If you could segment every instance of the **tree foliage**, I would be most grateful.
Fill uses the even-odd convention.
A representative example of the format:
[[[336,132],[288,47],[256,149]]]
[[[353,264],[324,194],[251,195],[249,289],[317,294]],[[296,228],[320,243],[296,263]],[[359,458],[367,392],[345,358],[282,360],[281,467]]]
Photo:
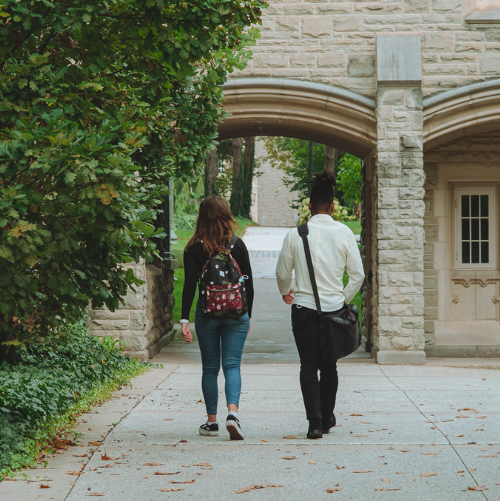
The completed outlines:
[[[345,154],[338,164],[337,185],[338,189],[342,191],[344,201],[348,207],[352,207],[361,203],[361,162],[359,158],[349,154]]]
[[[0,6],[0,326],[4,343],[18,344],[56,328],[60,318],[76,319],[91,300],[95,308],[104,305],[114,310],[129,286],[140,283],[131,272],[120,267],[120,263],[152,257],[156,250],[150,238],[161,236],[161,230],[156,230],[159,203],[167,190],[167,179],[173,175],[188,180],[201,172],[206,151],[215,143],[217,121],[223,119],[221,86],[230,70],[243,68],[250,54],[245,47],[253,43],[259,32],[249,25],[259,22],[260,9],[264,4],[259,0],[235,2],[216,0],[166,2],[162,0],[4,0]]]

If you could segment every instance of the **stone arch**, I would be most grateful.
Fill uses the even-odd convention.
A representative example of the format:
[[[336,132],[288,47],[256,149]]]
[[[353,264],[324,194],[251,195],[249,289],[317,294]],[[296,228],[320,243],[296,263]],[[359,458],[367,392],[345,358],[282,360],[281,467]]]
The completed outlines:
[[[423,137],[424,141],[424,152],[435,147],[461,137],[465,137],[481,133],[500,129],[500,78],[487,81],[471,84],[438,94],[423,101],[424,115]]]
[[[338,147],[361,158],[369,154],[376,146],[376,127],[375,108],[376,104],[374,100],[344,89],[314,82],[271,78],[242,78],[228,81],[223,88],[226,100],[223,108],[231,115],[219,125],[219,138],[223,139],[238,136],[274,135],[296,137]]]

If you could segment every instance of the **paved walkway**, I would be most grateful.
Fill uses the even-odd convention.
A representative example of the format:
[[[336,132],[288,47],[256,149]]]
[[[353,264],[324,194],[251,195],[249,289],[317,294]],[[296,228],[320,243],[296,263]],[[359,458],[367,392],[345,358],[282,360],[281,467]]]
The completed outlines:
[[[164,365],[134,379],[132,388],[121,388],[110,401],[81,416],[75,430],[86,434],[84,443],[48,460],[47,468],[27,472],[31,481],[1,482],[0,499],[9,501],[46,499],[80,501],[95,496],[122,501],[176,499],[224,500],[239,499],[302,501],[326,499],[353,500],[425,500],[500,499],[500,371],[476,368],[442,367],[442,363],[469,366],[477,361],[430,361],[424,366],[378,366],[370,359],[352,358],[339,362],[340,383],[336,411],[338,426],[321,440],[311,441],[306,438],[307,426],[299,385],[299,366],[289,323],[289,308],[281,300],[273,279],[256,280],[256,301],[251,331],[245,349],[242,368],[243,380],[240,415],[246,438],[243,442],[230,442],[223,426],[219,437],[201,437],[197,429],[206,417],[202,399],[200,357],[196,342],[189,346],[179,339],[164,349],[153,361]],[[220,420],[225,419],[222,376],[220,382]],[[485,361],[483,365],[499,368],[499,361]]]

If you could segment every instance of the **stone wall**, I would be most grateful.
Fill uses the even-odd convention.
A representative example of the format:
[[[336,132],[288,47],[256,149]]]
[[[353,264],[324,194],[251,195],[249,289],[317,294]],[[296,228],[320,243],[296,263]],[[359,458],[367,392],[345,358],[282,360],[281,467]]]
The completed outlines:
[[[421,33],[422,43],[422,88],[424,96],[433,95],[448,89],[479,81],[497,77],[500,66],[499,24],[471,24],[466,22],[461,0],[419,0],[311,2],[307,1],[273,0],[264,12],[260,38],[253,50],[255,56],[244,71],[235,73],[232,77],[272,77],[293,78],[325,83],[345,88],[369,97],[376,97],[375,40],[377,34],[394,32]]]
[[[125,353],[132,356],[138,356],[142,361],[146,361],[153,356],[166,344],[173,328],[172,312],[174,304],[173,289],[174,285],[172,261],[160,262],[161,269],[153,264],[137,263],[124,265],[125,268],[133,268],[135,276],[146,283],[135,287],[135,293],[131,289],[124,298],[125,304],[113,313],[105,308],[90,310],[89,317],[87,322],[89,334],[101,337],[108,336],[124,341],[126,345]]]

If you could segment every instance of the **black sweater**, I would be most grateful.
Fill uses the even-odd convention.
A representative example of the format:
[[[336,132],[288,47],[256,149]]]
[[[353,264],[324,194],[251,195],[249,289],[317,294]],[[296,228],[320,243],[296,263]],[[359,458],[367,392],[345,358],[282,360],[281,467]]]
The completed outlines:
[[[189,319],[189,315],[201,272],[209,256],[204,250],[202,242],[198,242],[192,246],[189,250],[184,252],[184,262],[185,280],[182,298],[182,319]],[[249,317],[251,318],[254,295],[254,291],[252,273],[248,251],[243,241],[238,237],[231,254],[240,267],[242,275],[249,276],[245,281],[247,296]]]

